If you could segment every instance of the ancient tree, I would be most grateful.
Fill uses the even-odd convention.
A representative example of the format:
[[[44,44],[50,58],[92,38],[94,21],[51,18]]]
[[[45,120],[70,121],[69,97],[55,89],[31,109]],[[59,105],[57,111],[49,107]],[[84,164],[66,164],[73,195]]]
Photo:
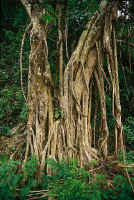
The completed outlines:
[[[98,159],[101,155],[105,160],[109,153],[110,136],[107,117],[106,94],[108,92],[112,102],[112,107],[111,111],[113,116],[114,124],[114,137],[112,137],[112,144],[114,144],[114,153],[118,156],[118,152],[123,150],[123,129],[121,119],[121,110],[119,90],[117,52],[115,30],[115,26],[117,18],[118,1],[114,1],[109,3],[100,4],[100,10],[95,13],[89,20],[87,27],[82,33],[75,49],[69,59],[70,60],[63,71],[63,43],[62,20],[63,10],[65,5],[60,3],[60,1],[56,1],[55,9],[58,14],[58,49],[58,61],[59,81],[58,90],[55,86],[54,80],[52,76],[48,59],[49,54],[47,40],[49,29],[51,29],[51,25],[47,20],[43,22],[42,18],[46,13],[45,6],[40,6],[43,1],[35,2],[37,1],[21,0],[29,16],[31,22],[27,29],[30,29],[30,41],[31,49],[29,57],[28,92],[27,99],[27,103],[29,111],[26,132],[27,137],[26,144],[25,161],[29,155],[34,154],[39,158],[41,167],[44,167],[46,158],[50,157],[57,160],[61,159],[76,158],[79,162],[81,166],[85,166],[91,159]],[[55,112],[58,112],[59,117],[55,119]]]

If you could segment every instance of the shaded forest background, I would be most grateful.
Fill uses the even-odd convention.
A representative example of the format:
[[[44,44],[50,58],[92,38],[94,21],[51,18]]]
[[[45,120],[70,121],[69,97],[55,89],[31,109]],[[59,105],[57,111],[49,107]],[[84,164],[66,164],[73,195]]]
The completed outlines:
[[[1,0],[2,17],[0,23],[1,27],[0,49],[1,47],[0,70],[0,139],[5,135],[8,139],[14,133],[13,128],[17,126],[22,127],[22,133],[23,131],[23,126],[27,121],[27,116],[28,110],[22,91],[20,79],[20,55],[21,41],[26,27],[29,22],[29,19],[22,5],[19,0]],[[126,1],[121,1],[120,9],[123,14],[119,18],[116,24],[116,33],[118,49],[119,80],[122,111],[122,119],[124,130],[124,138],[126,149],[126,155],[127,163],[134,163],[134,8],[133,1],[130,1],[130,6],[127,5]],[[69,58],[77,43],[82,32],[86,27],[87,20],[93,15],[98,8],[99,4],[98,0],[90,1],[72,1],[70,0],[68,4],[69,8],[68,21],[68,50],[64,52]],[[53,183],[51,187],[57,189],[56,193],[52,189],[50,195],[57,195],[64,189],[70,185],[77,185],[80,191],[87,191],[87,188],[82,188],[82,180],[78,177],[82,177],[87,182],[88,178],[87,171],[79,172],[76,173],[74,169],[79,168],[75,162],[70,166],[62,162],[58,164],[51,160],[49,164],[58,170],[57,180],[50,177],[44,176],[45,182]],[[106,184],[105,183],[106,178],[101,174],[109,173],[102,169],[99,173],[101,175],[96,178],[95,187],[90,189],[90,191],[85,198],[85,196],[76,197],[76,199],[88,199],[89,195],[91,200],[107,199],[111,199],[115,191],[111,191],[107,195],[105,191]],[[37,166],[36,159],[32,158],[25,167],[25,173],[27,173],[24,182],[21,193],[23,199],[28,195],[33,188],[41,188],[41,183],[35,181],[36,168]],[[56,73],[57,56],[55,48],[56,44],[57,30],[55,22],[52,17],[51,22],[54,26],[48,36],[48,46],[50,54],[49,55],[49,60],[53,77]],[[13,172],[12,177],[16,174],[16,183],[13,184],[13,188],[10,188],[12,176],[10,179],[5,181],[7,185],[4,186],[3,182],[0,182],[0,191],[4,198],[4,189],[8,187],[9,197],[10,199],[14,199],[16,195],[16,189],[17,185],[21,179],[16,172],[20,164],[10,161],[8,166],[7,173]],[[23,54],[23,84],[25,95],[27,92],[28,59],[30,48],[29,41],[29,37],[27,37],[25,42]],[[119,183],[119,191],[125,191],[123,197],[119,197],[119,192],[115,195],[117,199],[124,199],[126,198],[125,194],[130,193],[130,200],[132,199],[130,183],[126,181],[123,189],[121,188],[121,184],[124,179],[124,173],[115,167],[114,168],[116,176],[114,181]],[[108,112],[109,131],[112,137],[114,122],[112,119],[112,114]],[[2,170],[7,163],[8,154],[4,161],[0,162],[1,170],[1,179],[5,180],[6,173]],[[64,177],[67,181],[66,185],[62,185],[62,189],[57,187],[55,181],[59,180]],[[111,101],[108,96],[106,96],[107,110],[111,111]],[[100,191],[101,188],[105,189],[103,190],[96,197],[92,196],[93,191]],[[69,200],[74,199],[74,194],[77,189],[72,188],[73,196],[66,198]],[[9,154],[14,151],[12,146],[8,148]],[[48,191],[40,193],[43,195],[47,193],[44,199],[48,198]],[[50,4],[46,0],[47,9],[51,10]],[[91,171],[97,163],[91,163]],[[54,196],[58,199],[65,199],[65,197],[59,196],[60,197]],[[55,81],[57,88],[59,83],[57,78]],[[55,118],[59,118],[59,114],[57,111]],[[130,173],[134,177],[133,167]],[[71,174],[71,180],[68,180],[70,172]],[[65,66],[67,62],[67,57],[64,61]],[[48,189],[44,182],[44,189]],[[128,191],[124,190],[127,184]],[[3,155],[2,149],[0,146],[1,154]],[[65,196],[68,191],[64,190]],[[33,170],[30,171],[31,165]],[[25,187],[26,183],[29,187]],[[4,158],[1,155],[1,160]],[[111,149],[113,148],[111,142]],[[119,177],[118,174],[122,174]],[[2,146],[1,141],[0,144]]]

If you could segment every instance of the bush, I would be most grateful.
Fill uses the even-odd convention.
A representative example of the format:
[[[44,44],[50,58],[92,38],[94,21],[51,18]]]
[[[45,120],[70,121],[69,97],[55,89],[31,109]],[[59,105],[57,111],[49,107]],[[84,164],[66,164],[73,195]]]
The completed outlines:
[[[31,195],[37,199],[41,198],[41,193],[44,197],[41,199],[47,199],[48,196],[52,197],[58,200],[127,200],[133,200],[133,194],[132,189],[126,177],[120,175],[116,175],[113,179],[112,183],[112,187],[108,187],[107,180],[107,175],[101,174],[94,174],[94,179],[91,175],[90,172],[82,168],[79,168],[76,161],[72,160],[69,164],[63,161],[57,162],[51,159],[47,160],[47,162],[52,171],[53,176],[49,176],[45,174],[45,170],[42,171],[42,177],[38,177],[38,161],[35,156],[27,161],[22,170],[20,167],[22,163],[19,161],[15,161],[8,159],[7,155],[3,155],[0,159],[0,200],[12,200],[23,199],[21,200],[27,199],[28,195]],[[134,183],[134,179],[132,178],[132,182]],[[44,196],[47,192],[46,197]],[[34,190],[36,192],[31,192]],[[42,191],[42,193],[40,192],[37,191]]]

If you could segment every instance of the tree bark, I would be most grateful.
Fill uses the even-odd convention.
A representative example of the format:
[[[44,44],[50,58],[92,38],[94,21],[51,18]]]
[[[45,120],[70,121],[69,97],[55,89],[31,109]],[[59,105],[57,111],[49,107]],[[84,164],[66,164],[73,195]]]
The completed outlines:
[[[103,60],[107,59],[109,73],[111,78],[111,83],[113,87],[113,107],[116,112],[114,112],[114,117],[117,123],[115,126],[115,134],[118,131],[116,135],[116,142],[119,138],[121,142],[122,140],[121,107],[119,94],[118,71],[117,59],[115,59],[116,53],[116,46],[113,40],[113,34],[114,30],[113,21],[113,14],[115,19],[115,14],[116,4],[108,4],[101,13],[96,12],[93,17],[89,20],[87,29],[83,31],[77,46],[68,63],[63,74],[63,66],[62,43],[60,46],[60,92],[58,98],[57,96],[53,81],[51,76],[50,67],[48,60],[47,33],[49,25],[41,22],[41,16],[44,11],[35,6],[31,15],[28,5],[28,1],[25,0],[23,3],[31,19],[33,26],[30,35],[31,52],[29,59],[29,72],[28,95],[28,104],[29,112],[27,126],[27,143],[25,157],[26,161],[29,154],[34,154],[39,158],[42,169],[44,167],[46,158],[50,157],[57,160],[64,159],[74,158],[78,160],[81,166],[88,166],[88,163],[93,159],[98,159],[99,152],[103,152],[103,156],[106,160],[108,153],[108,143],[109,133],[107,121],[107,114],[105,94],[105,86],[104,82],[105,74],[103,67]],[[93,136],[92,119],[96,119],[96,113],[94,105],[95,91],[98,91],[98,104],[100,107],[100,114],[101,112],[100,123],[101,133],[95,138],[99,141],[101,139],[100,146],[92,145],[98,143]],[[60,119],[56,119],[56,113],[57,111]],[[59,31],[59,40],[62,36],[60,30]],[[55,98],[59,102],[55,105]],[[114,52],[111,46],[112,43],[114,46]],[[117,153],[118,142],[116,144],[116,151]],[[119,143],[123,146],[122,142]]]

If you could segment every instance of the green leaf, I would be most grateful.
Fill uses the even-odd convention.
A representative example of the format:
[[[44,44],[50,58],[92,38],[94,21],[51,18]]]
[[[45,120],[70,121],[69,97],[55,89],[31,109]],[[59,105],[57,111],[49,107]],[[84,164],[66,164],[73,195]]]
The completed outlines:
[[[21,196],[25,196],[29,194],[31,188],[29,187],[31,186],[27,186],[21,189]]]
[[[56,25],[56,18],[48,14],[44,14],[42,17],[42,20],[45,24],[46,22],[51,23],[55,25]]]

